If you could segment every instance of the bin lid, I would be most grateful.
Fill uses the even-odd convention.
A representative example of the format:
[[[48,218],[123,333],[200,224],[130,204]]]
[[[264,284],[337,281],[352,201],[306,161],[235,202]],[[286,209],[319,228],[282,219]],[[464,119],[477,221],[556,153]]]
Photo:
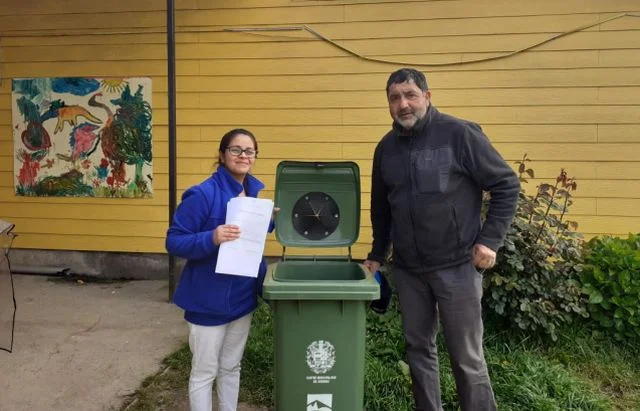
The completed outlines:
[[[302,247],[339,247],[352,245],[358,239],[360,223],[360,185],[359,166],[354,162],[318,162],[282,161],[277,165],[274,204],[281,209],[276,216],[276,238],[283,246]]]

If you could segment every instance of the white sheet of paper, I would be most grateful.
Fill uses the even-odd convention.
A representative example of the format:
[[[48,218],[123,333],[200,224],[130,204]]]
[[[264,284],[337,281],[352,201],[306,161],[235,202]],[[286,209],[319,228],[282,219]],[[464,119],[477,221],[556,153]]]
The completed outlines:
[[[259,266],[263,256],[266,239],[274,205],[272,200],[249,197],[235,197],[228,202],[227,207],[226,224],[234,224],[240,227],[240,238],[233,241],[223,242],[220,246],[215,272],[220,273],[253,277],[257,277]]]

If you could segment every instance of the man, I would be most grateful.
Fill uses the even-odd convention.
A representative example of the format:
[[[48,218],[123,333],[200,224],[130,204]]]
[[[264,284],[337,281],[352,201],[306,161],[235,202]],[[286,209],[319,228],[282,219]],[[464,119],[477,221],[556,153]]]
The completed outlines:
[[[424,75],[416,70],[404,68],[392,73],[388,80],[386,89],[390,113],[394,121],[392,128],[377,145],[373,161],[371,207],[373,234],[372,250],[364,264],[374,273],[385,260],[389,245],[393,245],[393,272],[399,299],[408,359],[417,411],[442,411],[437,354],[435,345],[439,315],[451,361],[462,411],[496,410],[496,406],[482,347],[483,329],[481,314],[482,277],[475,268],[490,269],[495,263],[496,255],[514,215],[520,188],[517,176],[492,146],[477,124],[440,113],[431,103],[431,95]],[[485,221],[481,222],[482,191],[490,191],[491,198]]]

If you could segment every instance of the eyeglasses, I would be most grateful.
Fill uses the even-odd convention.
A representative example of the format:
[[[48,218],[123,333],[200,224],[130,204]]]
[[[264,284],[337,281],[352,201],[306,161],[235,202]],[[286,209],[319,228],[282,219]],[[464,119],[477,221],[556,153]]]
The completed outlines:
[[[253,158],[257,155],[258,151],[250,148],[248,149],[242,149],[241,147],[235,146],[225,148],[234,156],[239,156],[243,153],[249,158]]]

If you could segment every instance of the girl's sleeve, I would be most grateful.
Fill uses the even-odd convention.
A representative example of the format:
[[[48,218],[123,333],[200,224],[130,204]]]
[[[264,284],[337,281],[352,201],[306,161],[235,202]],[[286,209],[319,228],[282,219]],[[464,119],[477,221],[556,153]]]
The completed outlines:
[[[210,205],[201,187],[197,186],[188,190],[183,194],[181,204],[177,207],[172,223],[167,232],[166,243],[166,248],[168,252],[176,256],[187,259],[200,259],[208,257],[215,253],[218,248],[213,241],[213,230],[201,231],[206,223],[210,213]]]

